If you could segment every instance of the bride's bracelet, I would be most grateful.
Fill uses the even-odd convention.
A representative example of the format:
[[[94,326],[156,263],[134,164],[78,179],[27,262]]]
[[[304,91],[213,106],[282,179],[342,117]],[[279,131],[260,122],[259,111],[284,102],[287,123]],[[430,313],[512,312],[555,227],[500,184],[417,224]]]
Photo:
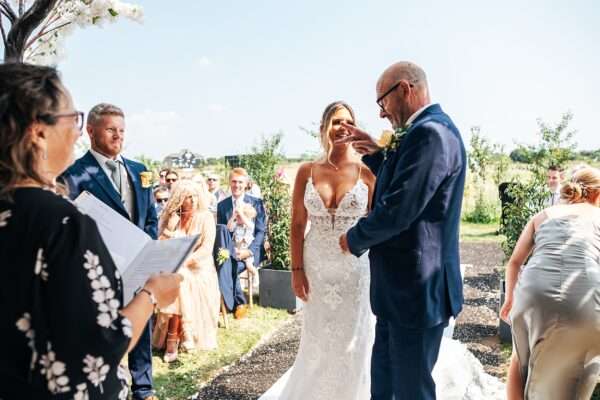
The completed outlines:
[[[293,267],[292,266],[291,271],[302,271],[303,269],[303,267]]]

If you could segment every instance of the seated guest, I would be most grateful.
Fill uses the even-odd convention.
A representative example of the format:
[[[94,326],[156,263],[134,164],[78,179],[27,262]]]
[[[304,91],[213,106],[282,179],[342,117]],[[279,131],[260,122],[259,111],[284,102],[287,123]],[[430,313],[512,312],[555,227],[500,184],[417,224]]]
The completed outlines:
[[[155,189],[154,190],[155,204],[157,216],[158,217],[160,218],[163,209],[165,205],[169,198],[169,192],[166,187],[160,186]]]
[[[220,302],[220,295],[216,270],[212,255],[215,238],[215,224],[213,216],[208,209],[209,194],[205,183],[191,180],[181,180],[172,187],[171,196],[164,209],[159,225],[160,239],[165,239],[199,234],[200,236],[191,255],[178,272],[186,278],[181,286],[178,298],[170,305],[160,308],[153,336],[153,346],[160,349],[165,348],[164,360],[172,363],[177,357],[179,343],[185,351],[213,349],[217,347],[217,333]]]
[[[244,168],[234,168],[230,174],[230,183],[231,195],[217,204],[217,223],[226,226],[232,217],[234,209],[241,207],[243,203],[250,204],[257,212],[254,222],[254,238],[248,248],[239,250],[235,254],[231,254],[232,262],[224,265],[233,265],[231,270],[221,267],[219,271],[220,285],[225,304],[229,310],[234,311],[235,318],[243,318],[247,312],[246,301],[239,280],[239,274],[246,269],[245,260],[251,256],[255,267],[257,267],[263,255],[263,244],[265,236],[265,212],[262,201],[245,193],[248,182],[248,174]]]
[[[236,259],[238,258],[237,254],[239,254],[243,251],[248,249],[254,239],[254,223],[253,221],[257,214],[255,209],[249,203],[244,203],[238,208],[234,209],[232,216],[227,225],[228,230],[232,233],[233,241],[235,247]],[[254,260],[252,256],[243,259],[247,272],[252,275],[256,274],[256,269],[253,264]]]
[[[129,303],[123,307],[121,278],[93,220],[64,198],[65,190],[56,184],[56,179],[73,161],[74,144],[81,135],[83,113],[75,110],[69,91],[62,84],[55,69],[24,64],[1,64],[0,70],[0,244],[3,278],[0,287],[0,307],[3,315],[0,326],[5,347],[0,358],[0,399],[126,399],[128,390],[124,374],[119,365],[126,352],[134,347],[155,307],[168,305],[177,295],[181,277],[175,273],[151,277]]]
[[[579,169],[561,188],[562,203],[548,208],[533,217],[524,229],[515,247],[506,269],[506,299],[501,310],[501,317],[512,324],[513,340],[513,355],[509,369],[507,384],[508,399],[590,399],[600,375],[600,170],[593,168]],[[530,255],[527,265],[521,267]]]

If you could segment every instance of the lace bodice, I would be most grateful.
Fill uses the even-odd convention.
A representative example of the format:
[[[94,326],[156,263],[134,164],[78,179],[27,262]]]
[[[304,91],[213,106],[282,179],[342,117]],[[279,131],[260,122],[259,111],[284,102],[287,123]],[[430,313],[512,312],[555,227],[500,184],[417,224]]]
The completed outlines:
[[[304,205],[308,212],[309,220],[311,224],[311,230],[315,229],[324,234],[332,234],[338,232],[342,233],[348,230],[358,219],[366,214],[368,207],[369,189],[362,179],[358,179],[355,185],[344,195],[337,208],[333,209],[328,209],[325,205],[321,196],[315,187],[311,178],[309,178],[306,187],[304,197]]]

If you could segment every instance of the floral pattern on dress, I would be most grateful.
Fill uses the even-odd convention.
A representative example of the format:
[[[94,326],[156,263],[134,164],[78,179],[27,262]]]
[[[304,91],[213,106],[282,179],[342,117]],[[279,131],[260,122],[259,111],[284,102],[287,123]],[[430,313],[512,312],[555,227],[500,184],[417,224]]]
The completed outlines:
[[[39,275],[43,281],[47,281],[48,279],[48,266],[46,262],[45,264],[44,252],[42,248],[39,248],[37,253],[35,267],[34,271],[36,275]]]
[[[47,342],[47,353],[42,355],[39,362],[42,367],[40,373],[46,377],[48,390],[54,394],[69,392],[71,390],[69,386],[69,379],[66,374],[66,364],[56,358],[56,355],[52,348],[51,342]]]
[[[122,388],[118,395],[118,399],[121,400],[127,400],[128,394],[128,387],[126,379],[127,375],[123,368],[122,368],[120,364],[117,368],[116,375],[117,373],[117,378],[121,381],[122,385]]]
[[[83,368],[83,372],[87,374],[87,378],[95,387],[99,387],[101,393],[103,393],[102,381],[104,382],[110,369],[109,365],[105,363],[103,357],[94,357],[88,354],[83,361],[85,365]]]
[[[76,386],[77,391],[74,396],[74,400],[89,400],[89,396],[86,383],[81,383]]]
[[[128,318],[124,317],[122,319],[122,330],[124,335],[130,338],[132,337],[132,324],[130,320]]]
[[[28,344],[32,352],[30,368],[32,370],[34,369],[37,358],[37,352],[35,348],[35,332],[31,325],[31,315],[26,312],[16,323],[17,328],[22,332],[24,332],[26,337],[29,339]]]
[[[113,323],[118,317],[118,312],[120,305],[119,300],[115,298],[116,293],[112,288],[110,282],[104,273],[103,268],[97,255],[87,250],[84,256],[86,260],[83,267],[88,271],[87,275],[91,282],[91,286],[93,290],[92,298],[98,305],[97,323],[102,327],[116,329]]]
[[[7,211],[0,212],[0,228],[3,227],[4,227],[8,224],[7,220],[11,217],[12,213],[11,210],[5,210]]]

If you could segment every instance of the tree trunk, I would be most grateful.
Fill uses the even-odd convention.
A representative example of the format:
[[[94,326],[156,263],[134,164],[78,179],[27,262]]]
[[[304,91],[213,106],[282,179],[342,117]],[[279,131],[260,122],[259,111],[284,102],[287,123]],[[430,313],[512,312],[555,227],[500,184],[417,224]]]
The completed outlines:
[[[23,59],[27,43],[31,35],[34,31],[43,21],[56,4],[58,0],[36,0],[30,8],[22,15],[17,18],[12,24],[7,36],[5,44],[4,63],[17,62],[23,62]]]

